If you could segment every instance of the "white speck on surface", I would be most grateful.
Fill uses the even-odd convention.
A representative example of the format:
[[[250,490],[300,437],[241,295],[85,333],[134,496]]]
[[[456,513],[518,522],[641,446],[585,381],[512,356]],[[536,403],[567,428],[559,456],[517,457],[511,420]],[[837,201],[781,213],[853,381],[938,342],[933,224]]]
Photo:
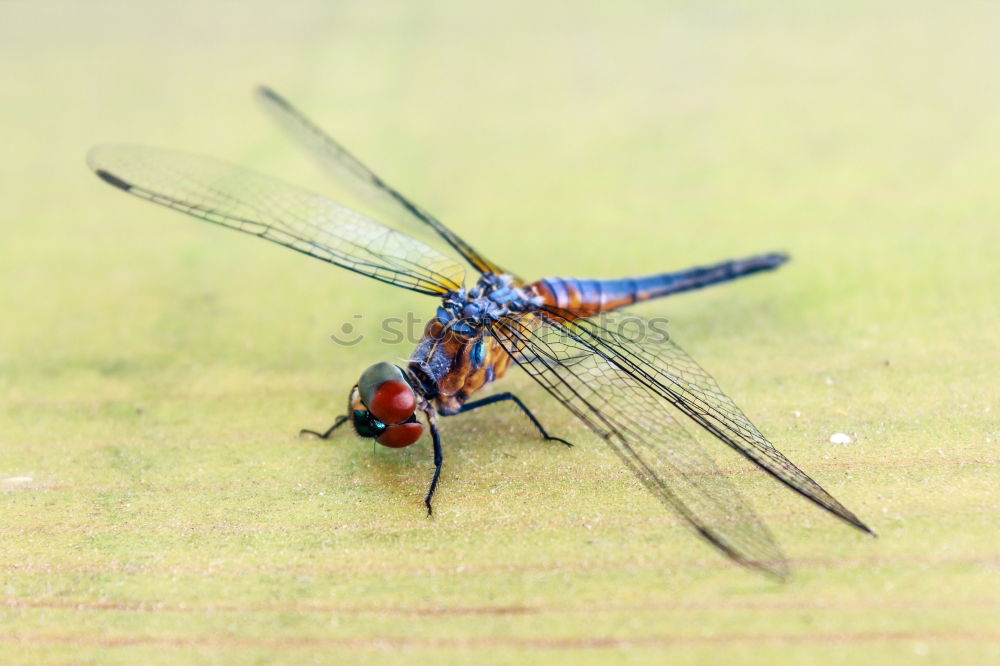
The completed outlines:
[[[792,413],[795,418],[800,418],[801,416],[801,411],[798,410],[794,410]]]
[[[830,443],[840,445],[845,445],[852,444],[853,440],[848,434],[844,433],[833,433],[829,439]]]
[[[831,386],[835,383],[833,378],[828,376],[824,380],[826,384]]]
[[[9,477],[2,479],[2,483],[7,484],[16,485],[20,484],[29,483],[33,481],[33,477],[29,476],[15,476],[13,477]]]

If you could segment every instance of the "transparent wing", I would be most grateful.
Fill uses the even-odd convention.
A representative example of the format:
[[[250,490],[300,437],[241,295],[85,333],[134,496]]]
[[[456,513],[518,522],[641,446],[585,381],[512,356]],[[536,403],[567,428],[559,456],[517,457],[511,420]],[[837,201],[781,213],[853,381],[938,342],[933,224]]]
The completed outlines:
[[[574,319],[553,308],[549,313],[555,327],[634,377],[697,424],[753,462],[785,485],[851,525],[869,534],[874,534],[870,528],[774,447],[721,389],[713,378],[668,337],[656,334],[649,321],[635,315],[617,312],[601,314],[589,319]]]
[[[575,323],[538,313],[527,313],[516,318],[502,318],[491,330],[517,364],[604,440],[651,493],[682,516],[698,534],[740,564],[783,579],[788,575],[788,565],[768,529],[687,431],[673,418],[669,404],[642,377],[620,365],[615,355],[601,353],[585,334],[577,335]]]
[[[94,147],[87,156],[88,165],[106,182],[134,195],[207,221],[260,237],[377,280],[422,293],[436,295],[461,288],[465,271],[460,264],[422,243],[339,204],[273,178],[203,156],[132,145],[109,144]]]
[[[481,255],[467,243],[429,213],[408,199],[378,176],[285,99],[269,88],[262,86],[256,90],[256,96],[265,108],[289,134],[314,155],[324,167],[363,200],[371,202],[382,202],[431,229],[481,273],[490,272],[499,274],[505,271]]]

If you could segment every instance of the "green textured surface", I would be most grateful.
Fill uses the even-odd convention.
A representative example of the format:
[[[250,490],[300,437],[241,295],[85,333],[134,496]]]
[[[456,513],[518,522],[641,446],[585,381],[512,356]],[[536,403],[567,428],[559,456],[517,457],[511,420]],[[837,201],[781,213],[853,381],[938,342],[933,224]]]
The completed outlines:
[[[417,5],[137,4],[0,3],[0,132],[0,501],[0,663],[318,662],[345,655],[353,663],[609,663],[988,663],[1000,660],[1000,507],[997,493],[1000,183],[1000,7],[975,2],[665,3],[551,6]],[[325,443],[296,437],[298,427],[328,424],[361,370],[376,360],[406,357],[411,346],[378,343],[379,318],[409,311],[425,317],[435,303],[126,197],[97,181],[82,162],[92,143],[120,139],[209,153],[322,189],[326,181],[250,103],[249,90],[262,81],[287,94],[382,173],[480,247],[524,275],[614,275],[670,269],[773,249],[788,250],[795,261],[775,274],[642,307],[640,313],[671,318],[674,333],[782,450],[879,532],[877,541],[861,536],[712,447],[779,538],[797,574],[783,586],[734,567],[688,533],[621,468],[616,458],[519,376],[504,385],[523,392],[552,430],[581,444],[574,451],[538,442],[523,419],[504,408],[445,421],[447,463],[433,521],[420,505],[432,469],[428,441],[404,451],[377,450],[346,435]],[[347,350],[328,339],[345,320],[360,324],[368,339]],[[829,444],[835,431],[852,435],[851,446]]]

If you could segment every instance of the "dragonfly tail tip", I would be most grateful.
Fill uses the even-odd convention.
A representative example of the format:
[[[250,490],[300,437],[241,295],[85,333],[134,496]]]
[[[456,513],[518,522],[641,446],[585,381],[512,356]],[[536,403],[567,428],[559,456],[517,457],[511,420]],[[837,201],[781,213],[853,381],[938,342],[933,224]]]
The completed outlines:
[[[777,252],[772,252],[767,255],[770,260],[775,268],[789,261],[791,257],[788,253],[781,251],[775,251]]]

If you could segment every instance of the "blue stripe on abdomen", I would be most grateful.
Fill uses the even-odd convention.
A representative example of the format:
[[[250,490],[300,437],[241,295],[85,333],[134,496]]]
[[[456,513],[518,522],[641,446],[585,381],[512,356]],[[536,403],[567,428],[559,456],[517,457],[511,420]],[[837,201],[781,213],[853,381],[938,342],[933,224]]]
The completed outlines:
[[[670,273],[647,276],[606,280],[567,278],[547,278],[536,283],[536,287],[548,304],[585,315],[619,308],[633,303],[700,288],[732,280],[766,270],[773,270],[788,260],[787,254],[773,253]]]

